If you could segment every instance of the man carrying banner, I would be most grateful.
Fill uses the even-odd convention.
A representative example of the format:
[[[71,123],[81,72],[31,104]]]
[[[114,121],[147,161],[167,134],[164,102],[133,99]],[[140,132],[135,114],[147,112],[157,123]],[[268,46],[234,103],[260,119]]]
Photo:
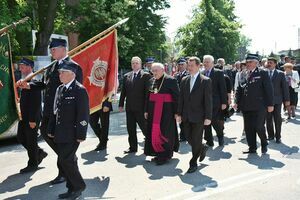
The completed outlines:
[[[173,155],[173,151],[178,151],[179,145],[179,141],[176,122],[175,118],[177,115],[177,110],[179,91],[177,80],[171,76],[164,73],[164,68],[163,64],[159,63],[153,63],[152,67],[153,77],[150,81],[150,90],[147,95],[145,111],[144,115],[147,120],[147,127],[145,144],[144,153],[149,156],[155,156],[152,160],[156,162],[157,165],[161,165],[166,163],[171,159]]]
[[[59,77],[62,83],[57,89],[54,102],[54,106],[51,112],[50,120],[47,129],[48,136],[53,139],[56,145],[58,156],[58,160],[60,167],[62,167],[66,180],[66,186],[69,190],[67,192],[59,195],[59,199],[75,199],[80,196],[82,191],[85,189],[86,185],[79,171],[77,161],[76,152],[81,142],[85,140],[86,136],[89,118],[89,100],[87,92],[83,85],[75,80],[78,65],[72,62],[67,61],[63,61],[59,70]]]
[[[57,87],[62,83],[59,79],[59,73],[58,71],[64,59],[73,63],[74,63],[68,56],[66,48],[67,44],[66,40],[62,39],[57,39],[53,38],[49,46],[51,52],[52,58],[56,60],[47,70],[44,75],[42,81],[38,82],[32,82],[28,83],[21,80],[16,83],[22,88],[37,90],[45,90],[44,96],[44,100],[43,115],[40,129],[42,135],[44,139],[51,148],[57,153],[57,148],[55,144],[52,139],[47,136],[47,128],[50,116],[53,109],[54,99],[55,94]],[[51,184],[57,184],[65,181],[63,176],[63,172],[60,167],[58,162],[58,167],[59,171],[58,175],[55,179],[51,181]],[[76,80],[82,83],[82,70],[80,66],[75,63],[77,68],[76,73]]]
[[[27,167],[20,170],[20,173],[23,173],[35,171],[38,169],[38,165],[48,154],[38,147],[37,139],[38,133],[37,133],[41,117],[41,92],[38,90],[29,90],[23,89],[25,90],[21,90],[20,105],[21,110],[22,120],[19,121],[18,126],[17,136],[18,140],[24,147],[27,151],[29,159]],[[19,62],[19,67],[23,77],[25,77],[32,74],[32,69],[35,63],[31,60],[26,58],[22,58]]]

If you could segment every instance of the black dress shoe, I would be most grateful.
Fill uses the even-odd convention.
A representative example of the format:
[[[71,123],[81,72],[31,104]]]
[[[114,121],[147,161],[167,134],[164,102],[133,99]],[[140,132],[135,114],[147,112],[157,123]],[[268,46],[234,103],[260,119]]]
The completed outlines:
[[[137,152],[137,150],[133,150],[129,149],[127,150],[126,151],[125,149],[124,154],[135,153]]]
[[[274,137],[270,137],[266,140],[270,140],[268,141],[273,140],[274,140]]]
[[[44,151],[42,150],[39,152],[38,165],[42,162],[42,160],[48,156],[48,154]]]
[[[243,154],[255,154],[256,152],[256,150],[250,150],[246,151],[243,151]]]
[[[267,153],[268,150],[267,145],[265,145],[261,147],[261,151],[263,154]]]
[[[214,142],[212,141],[207,141],[206,144],[207,145],[210,147],[213,147],[214,146]]]
[[[203,145],[203,148],[201,154],[199,158],[199,162],[202,162],[204,159],[206,155],[206,153],[209,147],[207,145]]]
[[[60,199],[65,199],[69,197],[72,191],[69,190],[65,193],[59,194],[58,197]]]
[[[38,166],[28,166],[20,170],[21,175],[22,174],[25,173],[32,172],[36,171],[38,168]]]
[[[179,142],[186,142],[188,140],[184,139],[179,139]]]
[[[187,173],[192,173],[196,171],[198,167],[196,166],[190,166],[188,170],[187,169]]]
[[[276,143],[280,144],[281,143],[281,139],[276,139]]]
[[[57,176],[56,178],[49,182],[53,185],[56,184],[58,184],[64,182],[65,182],[65,178],[61,176]]]
[[[97,147],[93,150],[95,151],[99,151],[104,150],[108,147],[105,145],[97,145]]]
[[[69,200],[76,200],[80,195],[81,197],[82,191],[83,190],[80,190],[76,191],[72,191],[68,197],[66,198]]]
[[[75,191],[69,191],[65,193],[60,194],[58,195],[59,199],[65,199],[74,200],[78,198],[80,196],[81,196],[83,190],[79,190]]]

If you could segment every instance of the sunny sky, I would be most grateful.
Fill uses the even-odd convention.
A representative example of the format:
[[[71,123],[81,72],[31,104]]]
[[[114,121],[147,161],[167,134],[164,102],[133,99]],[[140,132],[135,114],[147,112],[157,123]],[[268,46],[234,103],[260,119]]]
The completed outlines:
[[[300,6],[300,0],[235,0],[236,6],[236,14],[243,25],[242,32],[243,34],[252,39],[252,45],[250,49],[252,52],[258,51],[262,54],[268,54],[272,51],[276,53],[281,50],[285,50],[290,48],[295,49],[300,48],[298,41],[298,28],[300,28],[300,14],[299,10]],[[178,28],[179,27],[189,22],[189,20],[193,6],[199,4],[201,0],[170,0],[171,4],[171,8],[163,12],[168,18],[168,24],[166,27],[167,35],[172,38],[173,38]]]

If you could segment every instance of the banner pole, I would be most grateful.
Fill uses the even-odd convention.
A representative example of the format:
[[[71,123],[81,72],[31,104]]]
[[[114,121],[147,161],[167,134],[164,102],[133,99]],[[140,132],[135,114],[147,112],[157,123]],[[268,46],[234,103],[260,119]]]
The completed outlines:
[[[95,36],[83,43],[76,47],[70,51],[68,53],[69,56],[71,56],[73,55],[82,49],[101,38],[101,37],[105,35],[116,28],[128,21],[129,18],[126,18],[113,25],[107,29],[101,32]],[[35,76],[41,73],[42,73],[48,69],[55,61],[53,61],[48,65],[40,69],[31,75],[25,78],[24,81],[28,81],[32,79]]]
[[[0,30],[0,35],[2,35],[2,34],[7,32],[8,31],[12,28],[14,28],[18,25],[25,22],[29,19],[29,17],[25,17],[20,20],[16,22],[11,23],[13,24],[8,25],[5,27],[1,29]]]

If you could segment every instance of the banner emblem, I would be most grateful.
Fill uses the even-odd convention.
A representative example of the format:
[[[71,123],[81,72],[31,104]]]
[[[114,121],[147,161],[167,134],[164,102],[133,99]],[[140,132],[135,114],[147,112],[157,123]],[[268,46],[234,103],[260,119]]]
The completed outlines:
[[[93,65],[90,76],[88,77],[90,81],[90,85],[92,84],[98,87],[104,88],[105,84],[106,77],[107,71],[108,63],[105,61],[100,60],[100,58],[98,58],[94,61],[92,62],[94,63]]]

